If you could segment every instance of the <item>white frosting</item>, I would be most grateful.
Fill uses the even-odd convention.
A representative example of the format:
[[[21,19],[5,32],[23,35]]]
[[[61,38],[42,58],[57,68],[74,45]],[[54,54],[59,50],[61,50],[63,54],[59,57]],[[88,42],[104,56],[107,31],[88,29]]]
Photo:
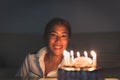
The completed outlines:
[[[82,57],[78,57],[74,59],[73,65],[76,67],[91,67],[92,61],[92,59],[88,57],[80,56]]]

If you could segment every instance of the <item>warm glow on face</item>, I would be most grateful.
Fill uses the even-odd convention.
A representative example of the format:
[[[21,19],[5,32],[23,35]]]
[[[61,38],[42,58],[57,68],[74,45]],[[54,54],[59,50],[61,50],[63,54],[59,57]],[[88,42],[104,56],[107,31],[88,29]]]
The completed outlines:
[[[67,47],[69,41],[68,34],[67,35],[68,31],[65,27],[65,26],[58,25],[54,27],[51,29],[51,32],[49,36],[48,47],[50,51],[51,54],[59,56],[60,54],[61,56],[63,52]]]

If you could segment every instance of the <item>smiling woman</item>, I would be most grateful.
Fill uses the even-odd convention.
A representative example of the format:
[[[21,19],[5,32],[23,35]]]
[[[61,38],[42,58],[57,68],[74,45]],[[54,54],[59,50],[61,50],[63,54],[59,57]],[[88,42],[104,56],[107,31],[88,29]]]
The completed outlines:
[[[63,65],[64,62],[63,53],[64,50],[67,49],[67,48],[71,34],[71,27],[69,22],[64,19],[59,18],[55,18],[53,19],[49,22],[48,23],[46,26],[44,33],[44,39],[46,43],[46,46],[41,49],[36,53],[38,54],[28,54],[25,59],[25,60],[22,65],[20,69],[16,75],[18,77],[25,78],[23,79],[27,78],[36,77],[40,78],[45,77],[57,77],[57,71],[59,67]]]
[[[46,77],[48,73],[56,69],[57,69],[58,65],[62,62],[63,58],[62,52],[63,54],[63,52],[67,47],[69,39],[70,31],[69,32],[70,28],[69,30],[70,26],[69,23],[64,20],[60,19],[62,20],[59,19],[58,21],[57,17],[55,20],[54,18],[51,22],[52,26],[51,27],[50,22],[47,27],[48,28],[50,28],[49,31],[45,31],[49,33],[50,34],[46,34],[47,38],[46,37],[47,41],[48,51],[46,55],[44,60],[45,62],[45,67],[46,69],[45,72]],[[48,30],[47,28],[46,30]],[[56,22],[58,23],[55,23]]]

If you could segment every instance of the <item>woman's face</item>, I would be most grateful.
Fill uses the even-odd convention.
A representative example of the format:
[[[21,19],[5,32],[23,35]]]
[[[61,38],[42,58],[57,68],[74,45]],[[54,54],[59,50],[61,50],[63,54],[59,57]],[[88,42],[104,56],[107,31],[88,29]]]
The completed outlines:
[[[67,47],[69,39],[68,30],[66,29],[67,28],[61,25],[57,25],[53,27],[50,31],[48,43],[48,48],[50,52],[50,54],[57,56],[61,55],[63,52]]]

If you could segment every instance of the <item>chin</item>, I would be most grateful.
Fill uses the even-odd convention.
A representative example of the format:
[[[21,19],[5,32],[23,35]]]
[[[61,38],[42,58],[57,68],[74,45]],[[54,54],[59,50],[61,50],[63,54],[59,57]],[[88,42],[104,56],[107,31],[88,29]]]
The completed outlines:
[[[62,55],[62,52],[58,51],[60,52],[56,51],[54,54],[57,56]]]

